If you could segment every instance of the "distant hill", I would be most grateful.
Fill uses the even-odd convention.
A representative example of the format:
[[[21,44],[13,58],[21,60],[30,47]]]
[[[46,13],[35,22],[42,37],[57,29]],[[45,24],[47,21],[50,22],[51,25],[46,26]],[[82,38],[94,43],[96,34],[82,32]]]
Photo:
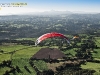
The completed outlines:
[[[32,14],[22,15],[14,15],[0,16],[0,39],[6,39],[6,38],[10,39],[30,37],[38,37],[43,34],[49,32],[59,32],[65,34],[77,34],[81,33],[92,34],[94,35],[95,34],[99,35],[100,33],[100,14],[80,14],[74,13],[67,11],[62,12],[58,11],[50,11],[52,12],[48,12],[38,13],[33,15],[33,12]],[[50,15],[51,14],[53,15]]]

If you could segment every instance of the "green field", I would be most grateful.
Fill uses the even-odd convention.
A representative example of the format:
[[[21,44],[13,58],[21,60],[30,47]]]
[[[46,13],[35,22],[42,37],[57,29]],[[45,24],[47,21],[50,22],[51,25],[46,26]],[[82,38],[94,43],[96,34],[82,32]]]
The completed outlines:
[[[80,66],[84,69],[91,69],[97,71],[93,74],[96,75],[100,75],[100,63],[87,62],[86,65],[84,65]],[[92,55],[94,58],[94,60],[100,60],[100,47],[99,49],[95,49],[93,50],[98,52],[96,53],[92,53]],[[100,37],[96,37],[96,42],[95,42],[99,48],[100,46]]]
[[[29,75],[28,72],[26,70],[25,72],[24,66],[28,66],[28,67],[31,71],[32,73],[30,75],[35,75],[36,75],[34,69],[29,65],[29,61],[30,57],[36,53],[41,47],[33,47],[29,46],[17,45],[13,45],[9,46],[0,46],[0,49],[4,51],[5,54],[1,53],[0,56],[0,63],[5,60],[11,60],[12,58],[12,65],[14,66],[18,65],[16,66],[20,66],[19,67],[22,71],[24,73],[20,73],[23,75]],[[2,67],[4,68],[0,68],[0,75],[3,75],[5,71],[11,69],[7,67]],[[19,50],[17,51],[11,56],[11,54],[6,52],[16,51],[14,50]],[[19,75],[21,74],[16,72],[16,74],[20,74]]]
[[[29,63],[29,60],[32,56],[33,55],[37,52],[42,48],[44,47],[27,46],[23,45],[17,45],[13,44],[15,45],[0,45],[0,63],[1,63],[5,60],[12,60],[12,66],[16,67],[17,66],[19,67],[21,71],[20,73],[16,72],[14,73],[17,75],[36,75],[36,73],[34,69],[34,68],[31,67]],[[100,75],[100,63],[97,63],[87,62],[86,65],[82,65],[80,66],[84,69],[91,69],[96,71],[97,72],[93,75]],[[41,71],[48,69],[46,63],[42,61],[34,61],[35,64],[39,69]],[[95,60],[100,60],[100,48],[96,49],[93,50],[97,51],[97,53],[93,53],[93,56]],[[3,75],[5,72],[6,71],[8,70],[9,72],[10,68],[6,66],[3,67],[0,67],[0,75]],[[75,56],[75,51],[77,48],[73,49],[71,49],[63,51],[65,54],[70,53],[72,53],[73,56]],[[100,46],[99,41],[100,43],[100,38],[97,38],[98,43],[97,41],[96,43],[99,48]],[[25,66],[27,66],[31,73],[30,73],[27,71],[26,70],[24,67]],[[15,75],[12,73],[10,73],[10,75]],[[4,52],[1,52],[2,51]]]

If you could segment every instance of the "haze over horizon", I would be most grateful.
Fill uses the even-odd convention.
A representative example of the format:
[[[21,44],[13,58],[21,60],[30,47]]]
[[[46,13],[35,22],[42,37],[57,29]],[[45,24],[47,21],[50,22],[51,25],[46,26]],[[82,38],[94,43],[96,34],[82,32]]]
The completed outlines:
[[[35,12],[33,13],[38,12],[53,11],[51,10],[56,11],[68,11],[72,12],[85,13],[100,13],[100,7],[99,9],[100,5],[100,0],[8,0],[10,1],[6,0],[1,0],[3,1],[0,1],[0,15],[4,15],[17,14],[23,14]],[[9,4],[10,3],[27,3],[27,5],[20,7],[8,7],[7,4]],[[4,3],[7,5],[4,7],[5,6],[1,6],[3,2]]]

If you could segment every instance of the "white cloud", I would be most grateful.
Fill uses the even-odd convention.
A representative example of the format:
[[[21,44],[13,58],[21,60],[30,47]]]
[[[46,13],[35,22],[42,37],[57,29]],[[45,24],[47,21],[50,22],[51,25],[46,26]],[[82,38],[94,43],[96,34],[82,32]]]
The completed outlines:
[[[92,7],[91,8],[89,7],[85,8],[87,7],[76,7],[70,6],[68,7],[69,6],[62,8],[63,7],[59,7],[51,8],[53,7],[47,8],[49,7],[44,8],[40,7],[42,8],[30,7],[0,7],[1,8],[0,11],[0,15],[6,15],[19,14],[23,14],[31,12],[41,12],[53,10],[64,11],[68,10],[67,11],[75,12],[79,11],[86,12],[100,12],[100,10],[98,8]]]
[[[23,7],[1,7],[0,14],[0,15],[4,15],[17,14],[22,14],[32,12],[41,12],[46,11],[41,9],[36,9]]]

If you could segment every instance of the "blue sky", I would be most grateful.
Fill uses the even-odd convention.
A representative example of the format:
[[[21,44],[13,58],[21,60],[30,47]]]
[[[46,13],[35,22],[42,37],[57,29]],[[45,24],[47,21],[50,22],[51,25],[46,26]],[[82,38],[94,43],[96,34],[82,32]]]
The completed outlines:
[[[12,8],[8,7],[10,8],[2,7],[0,9],[0,13],[2,10],[2,13],[6,11],[7,10],[11,10],[7,13],[12,13],[16,10],[15,14],[16,12],[17,14],[19,10],[19,13],[24,12],[40,12],[53,10],[60,11],[64,11],[79,12],[77,11],[84,12],[99,12],[100,14],[100,0],[0,0],[0,3],[8,3],[21,2],[29,4],[28,5],[24,7],[14,7]]]

